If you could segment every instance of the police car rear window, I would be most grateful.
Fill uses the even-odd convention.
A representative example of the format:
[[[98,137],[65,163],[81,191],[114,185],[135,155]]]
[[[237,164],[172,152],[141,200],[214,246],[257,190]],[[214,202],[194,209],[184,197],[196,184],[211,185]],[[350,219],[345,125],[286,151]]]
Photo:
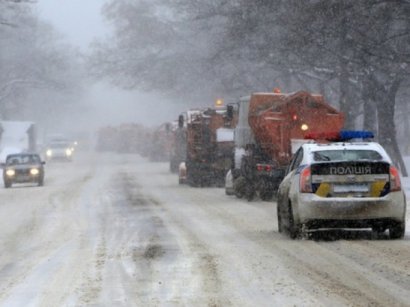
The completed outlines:
[[[357,161],[364,160],[379,161],[384,159],[377,151],[371,150],[353,150],[345,149],[343,150],[331,150],[317,151],[313,153],[314,161]]]

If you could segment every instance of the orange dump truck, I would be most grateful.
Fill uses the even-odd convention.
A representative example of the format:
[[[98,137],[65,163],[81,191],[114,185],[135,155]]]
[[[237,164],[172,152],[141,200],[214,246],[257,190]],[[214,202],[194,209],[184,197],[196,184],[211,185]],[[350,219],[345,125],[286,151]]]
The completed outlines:
[[[295,93],[255,93],[248,97],[242,98],[239,102],[239,120],[235,132],[235,150],[234,157],[235,165],[232,171],[234,193],[239,197],[245,196],[251,200],[257,192],[261,199],[270,199],[276,191],[279,184],[283,178],[292,155],[304,140],[305,136],[312,132],[339,131],[343,128],[344,120],[344,115],[328,104],[322,95],[312,94],[305,91],[300,91]]]
[[[236,118],[233,106],[226,106],[228,107],[210,108],[202,110],[188,111],[186,135],[187,139],[186,164],[186,182],[192,186],[196,186],[223,185],[225,174],[232,166],[232,153],[234,148],[233,129],[236,124]]]

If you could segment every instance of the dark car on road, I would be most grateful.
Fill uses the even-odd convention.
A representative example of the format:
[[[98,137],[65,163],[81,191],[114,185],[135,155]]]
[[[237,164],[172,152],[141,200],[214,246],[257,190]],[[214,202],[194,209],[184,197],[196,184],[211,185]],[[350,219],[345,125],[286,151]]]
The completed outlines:
[[[15,154],[11,154],[6,157],[5,163],[2,164],[3,168],[3,176],[4,184],[5,188],[9,188],[15,183],[36,183],[40,186],[42,186],[44,182],[44,166],[45,162],[42,161],[39,154],[35,153],[19,153]]]

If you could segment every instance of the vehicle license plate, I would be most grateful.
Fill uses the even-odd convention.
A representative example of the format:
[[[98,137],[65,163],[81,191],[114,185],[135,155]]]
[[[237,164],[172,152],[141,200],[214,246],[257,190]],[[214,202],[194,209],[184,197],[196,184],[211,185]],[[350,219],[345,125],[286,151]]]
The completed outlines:
[[[31,180],[30,176],[26,175],[21,175],[16,178],[17,180],[15,181],[19,181],[24,182],[29,181]]]
[[[334,185],[333,190],[337,193],[359,192],[368,192],[369,190],[369,188],[367,184],[346,184],[344,185]]]

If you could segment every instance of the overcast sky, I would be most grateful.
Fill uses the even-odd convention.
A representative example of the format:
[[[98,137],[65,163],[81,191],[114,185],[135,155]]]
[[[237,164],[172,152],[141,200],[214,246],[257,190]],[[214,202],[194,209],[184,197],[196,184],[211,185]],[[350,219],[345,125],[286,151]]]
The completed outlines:
[[[104,22],[101,12],[102,6],[107,1],[101,0],[37,0],[37,4],[36,4],[38,12],[42,18],[54,25],[56,29],[64,35],[71,44],[81,47],[84,51],[95,38],[101,38],[109,34],[110,28],[108,24]]]
[[[99,83],[92,87],[84,98],[84,102],[94,110],[92,115],[88,115],[91,122],[92,116],[96,121],[97,126],[108,124],[113,125],[128,122],[138,122],[149,126],[153,126],[177,118],[178,111],[172,109],[172,104],[168,101],[158,95],[148,94],[135,91],[125,91],[111,86],[105,83]],[[84,52],[89,52],[88,46],[93,40],[103,38],[109,36],[111,28],[105,21],[101,13],[102,6],[107,2],[104,0],[37,0],[36,8],[41,18],[50,23],[62,34],[69,43],[79,48]]]

